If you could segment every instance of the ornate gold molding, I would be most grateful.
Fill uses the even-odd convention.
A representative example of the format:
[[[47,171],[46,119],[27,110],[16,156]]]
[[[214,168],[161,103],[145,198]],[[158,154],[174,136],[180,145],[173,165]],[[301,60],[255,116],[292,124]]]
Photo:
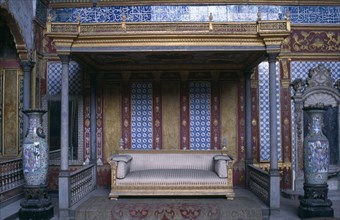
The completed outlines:
[[[267,52],[272,53],[279,53],[281,49],[281,45],[285,38],[290,34],[291,28],[290,24],[290,20],[286,20],[284,21],[258,21],[258,31],[260,36],[263,37],[264,42],[267,48]]]
[[[244,48],[251,47],[277,46],[281,44],[284,37],[288,36],[290,32],[290,20],[269,21],[247,22],[142,22],[104,23],[87,24],[75,23],[53,23],[48,20],[45,35],[52,38],[58,51],[62,48],[69,46],[72,48],[92,48],[96,47],[101,48],[113,46],[209,46],[236,46]]]
[[[292,164],[291,162],[287,162],[285,163],[279,162],[278,165],[279,169],[292,169]],[[256,165],[254,166],[258,167],[262,169],[269,170],[270,168],[270,163],[268,162],[264,162],[266,163],[257,163],[252,165]]]
[[[311,59],[320,59],[322,56],[322,59],[334,59],[339,60],[340,42],[339,44],[340,35],[340,31],[338,26],[334,25],[296,25],[295,23],[292,27],[291,35],[283,41],[280,57],[283,58]]]

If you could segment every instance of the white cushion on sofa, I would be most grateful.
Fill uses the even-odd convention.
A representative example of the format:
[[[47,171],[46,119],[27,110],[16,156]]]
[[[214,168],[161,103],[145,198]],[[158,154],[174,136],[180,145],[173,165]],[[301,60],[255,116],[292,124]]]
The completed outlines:
[[[123,179],[117,179],[117,185],[212,185],[210,184],[217,185],[227,185],[227,179],[222,179],[217,176],[215,172],[205,170],[187,169],[155,169],[151,170],[144,170],[131,172]]]
[[[220,178],[227,178],[227,161],[225,160],[218,160],[216,161],[215,162],[215,171]]]
[[[232,160],[232,158],[230,156],[226,155],[215,155],[214,158],[215,161],[220,160]]]
[[[126,163],[132,160],[132,157],[129,155],[114,155],[111,157],[113,161],[115,161],[120,162],[118,161],[126,162]]]
[[[116,174],[118,179],[120,179],[125,178],[127,174],[130,170],[130,163],[126,163],[126,162],[119,161],[117,167],[117,174]]]
[[[161,169],[161,170],[166,169],[178,169],[201,170],[205,170],[214,171],[214,164],[213,155],[209,154],[153,154],[141,153],[139,154],[129,154],[133,158],[131,162],[131,172],[136,171],[144,170]]]

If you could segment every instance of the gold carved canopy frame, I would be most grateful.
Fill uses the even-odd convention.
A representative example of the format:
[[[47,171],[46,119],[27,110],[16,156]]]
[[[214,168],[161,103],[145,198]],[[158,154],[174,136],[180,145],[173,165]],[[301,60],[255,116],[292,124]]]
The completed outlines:
[[[252,68],[265,59],[267,53],[279,53],[281,43],[290,33],[290,20],[273,20],[267,21],[261,20],[253,22],[143,22],[125,22],[124,18],[122,23],[60,23],[48,21],[46,29],[46,36],[52,39],[58,55],[71,55],[78,58],[88,65],[96,65],[96,63],[86,59],[87,55],[94,54],[123,53],[143,52],[172,51],[186,52],[189,51],[202,51],[207,52],[216,51],[228,53],[237,55],[239,53],[248,56],[245,62],[237,64],[233,68],[241,70]],[[97,65],[96,69],[101,67]]]

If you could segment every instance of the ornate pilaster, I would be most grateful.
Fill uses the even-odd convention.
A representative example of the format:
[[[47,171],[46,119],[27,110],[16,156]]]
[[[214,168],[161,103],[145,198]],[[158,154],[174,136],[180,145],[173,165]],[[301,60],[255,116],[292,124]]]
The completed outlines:
[[[220,87],[218,82],[214,80],[213,82],[212,80],[211,93],[212,100],[211,103],[211,149],[221,149],[221,144],[220,125]]]
[[[289,85],[290,83],[290,61],[287,59],[281,59],[280,62],[281,72],[280,70],[281,75],[280,77],[281,81],[280,92],[280,102],[281,110],[280,108],[281,119],[282,151],[282,157],[283,163],[290,164],[292,163],[292,135],[291,112],[291,89]],[[287,189],[292,189],[292,169],[283,167],[282,186],[282,188]]]
[[[259,123],[259,105],[260,101],[259,98],[259,82],[258,69],[257,67],[252,75],[251,73],[251,123],[252,127],[251,131],[252,143],[251,141],[252,151],[252,158],[253,162],[259,162],[260,160],[259,156],[260,152],[260,137],[259,132],[260,134]]]
[[[189,114],[189,96],[188,85],[187,81],[182,81],[181,83],[180,108],[180,148],[186,150],[190,149],[190,132],[189,127],[190,129]]]
[[[161,93],[160,82],[158,78],[153,84],[153,132],[153,148],[157,150],[160,150],[162,147],[162,98]]]
[[[121,143],[119,144],[122,149],[130,149],[131,147],[131,121],[131,115],[130,88],[129,83],[125,80],[126,81],[122,81],[122,121],[122,126],[121,124],[122,130]]]
[[[252,122],[251,117],[251,71],[248,71],[244,73],[245,77],[245,112],[246,112],[245,116],[246,142],[246,159],[245,163],[246,167],[246,186],[248,186],[249,182],[248,164],[252,164],[252,137],[251,126]]]
[[[246,112],[245,107],[246,103],[245,102],[245,85],[244,78],[241,78],[238,84],[238,132],[238,141],[239,145],[238,150],[238,160],[242,162],[245,161],[246,157],[246,141],[245,137],[246,133],[245,122],[245,116]]]
[[[96,78],[94,73],[89,73],[90,75],[90,159],[91,163],[95,163],[96,159]]]
[[[84,123],[84,143],[84,162],[87,166],[90,162],[91,154],[91,104],[90,106],[91,100],[91,93],[90,82],[90,78],[87,73],[85,76],[84,83],[83,101],[84,105],[84,113],[83,117]]]
[[[97,165],[103,165],[103,127],[104,123],[103,106],[103,94],[102,89],[101,89],[96,90],[96,93],[95,98],[96,96],[95,105],[95,110],[96,108],[95,114],[96,124],[95,122],[96,130],[96,136],[95,140],[96,152],[96,161]],[[92,89],[91,91],[91,98],[92,96]]]

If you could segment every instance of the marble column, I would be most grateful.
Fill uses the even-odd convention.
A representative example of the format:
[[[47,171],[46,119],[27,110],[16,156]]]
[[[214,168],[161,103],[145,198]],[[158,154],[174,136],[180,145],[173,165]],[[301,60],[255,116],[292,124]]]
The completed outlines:
[[[245,163],[246,169],[246,186],[249,186],[249,176],[248,165],[253,163],[252,162],[252,155],[251,136],[251,71],[247,71],[244,73],[245,79],[245,105],[246,103],[245,110],[245,116],[246,142],[246,159]]]
[[[278,146],[277,129],[279,125],[277,123],[277,103],[278,101],[276,97],[276,62],[278,53],[268,53],[269,71],[269,117],[270,125],[269,123],[270,131],[270,168],[269,172],[270,178],[270,207],[271,211],[279,211],[280,205],[280,179],[278,167]]]
[[[24,78],[23,87],[23,109],[26,110],[30,109],[31,87],[31,72],[34,66],[34,62],[28,61],[22,61],[21,64],[20,64],[23,71]],[[28,119],[27,115],[24,115],[23,118],[23,130],[25,133],[28,129]],[[25,134],[22,135],[25,136]]]
[[[68,150],[69,146],[69,63],[70,59],[68,55],[59,55],[60,59],[62,63],[61,92],[61,142],[60,140],[61,146],[61,162],[59,178],[59,209],[62,210],[68,209],[70,205],[70,176],[68,158],[69,158],[69,154]]]

